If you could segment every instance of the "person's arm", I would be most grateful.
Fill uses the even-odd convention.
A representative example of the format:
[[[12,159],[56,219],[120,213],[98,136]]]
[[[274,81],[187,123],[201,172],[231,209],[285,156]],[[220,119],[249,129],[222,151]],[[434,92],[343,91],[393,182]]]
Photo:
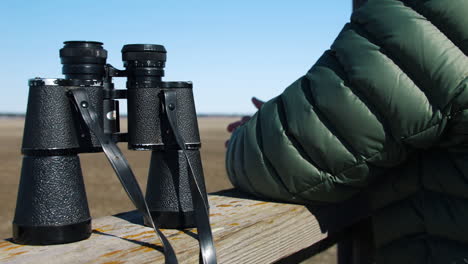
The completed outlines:
[[[463,50],[468,36],[461,25],[454,23],[459,17],[451,18],[443,13],[444,6],[431,5],[431,1],[412,1],[412,8],[399,1],[371,1],[354,13],[350,24],[346,25],[332,46],[307,73],[292,84],[279,96],[265,103],[250,120],[235,130],[229,142],[226,157],[226,168],[232,183],[238,188],[261,196],[295,202],[321,201],[332,202],[344,200],[366,187],[374,179],[379,177],[383,171],[402,163],[413,150],[429,148],[439,143],[451,118],[457,114],[466,100],[460,100],[466,95],[468,60]],[[466,10],[466,2],[456,1]]]

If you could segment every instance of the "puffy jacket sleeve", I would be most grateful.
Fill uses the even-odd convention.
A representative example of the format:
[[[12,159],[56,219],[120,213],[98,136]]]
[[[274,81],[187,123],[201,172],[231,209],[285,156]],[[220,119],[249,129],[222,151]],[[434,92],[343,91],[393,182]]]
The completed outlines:
[[[280,95],[265,103],[249,122],[238,128],[232,135],[226,154],[226,165],[229,178],[236,187],[260,196],[295,202],[319,201],[326,202],[340,201],[348,198],[366,186],[386,169],[397,165],[404,161],[412,150],[431,148],[439,143],[454,111],[461,107],[455,103],[458,96],[466,91],[468,67],[465,25],[459,25],[466,15],[449,5],[457,5],[462,10],[468,10],[468,1],[424,1],[372,0],[352,15],[351,22],[345,26],[331,47],[306,74],[293,83]]]

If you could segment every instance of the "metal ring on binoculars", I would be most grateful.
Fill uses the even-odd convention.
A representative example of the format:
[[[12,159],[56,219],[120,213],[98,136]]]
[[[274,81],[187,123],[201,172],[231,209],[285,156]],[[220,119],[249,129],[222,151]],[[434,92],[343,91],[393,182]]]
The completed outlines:
[[[99,80],[75,80],[71,79],[49,78],[43,78],[37,77],[28,80],[28,83],[30,87],[46,86],[81,86],[96,87],[103,86],[103,82]]]
[[[149,81],[130,81],[130,85],[126,85],[132,88],[149,88],[170,89],[191,89],[194,87],[193,86],[192,82],[165,82],[155,81],[157,82]]]

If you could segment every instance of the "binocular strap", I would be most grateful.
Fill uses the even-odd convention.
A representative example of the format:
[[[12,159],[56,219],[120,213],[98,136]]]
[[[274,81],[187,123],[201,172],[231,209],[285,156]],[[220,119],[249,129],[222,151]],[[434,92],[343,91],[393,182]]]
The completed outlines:
[[[73,97],[72,103],[73,102],[88,128],[95,134],[99,141],[106,156],[117,175],[122,185],[130,199],[136,207],[150,222],[163,245],[165,260],[165,264],[177,264],[178,262],[176,256],[172,247],[167,239],[161,231],[157,227],[153,221],[144,196],[132,171],[128,163],[123,154],[108,134],[105,134],[101,126],[96,113],[92,108],[86,91],[84,88],[74,88],[69,90],[69,94]]]
[[[195,221],[197,226],[200,248],[201,257],[199,262],[206,264],[216,264],[217,262],[209,218],[208,209],[208,202],[204,197],[200,188],[200,184],[197,182],[197,178],[194,175],[194,171],[186,150],[185,142],[182,136],[181,136],[177,127],[177,115],[176,117],[177,102],[176,91],[172,90],[164,90],[164,107],[169,123],[178,145],[184,154],[190,170],[189,175],[190,187],[193,201]]]

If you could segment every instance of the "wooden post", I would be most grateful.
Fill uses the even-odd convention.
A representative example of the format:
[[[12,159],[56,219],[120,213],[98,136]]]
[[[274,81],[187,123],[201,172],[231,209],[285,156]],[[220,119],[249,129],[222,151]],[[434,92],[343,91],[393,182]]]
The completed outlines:
[[[360,264],[369,264],[374,263],[374,248],[371,217],[359,223],[353,227],[352,232],[352,252],[351,263],[355,264],[359,263]]]
[[[351,232],[349,232],[340,242],[339,240],[337,251],[337,264],[353,264],[353,237]]]
[[[347,233],[344,239],[338,243],[338,247],[337,264],[369,264],[374,263],[375,251],[373,238],[372,225],[371,218],[368,218],[351,227]]]

